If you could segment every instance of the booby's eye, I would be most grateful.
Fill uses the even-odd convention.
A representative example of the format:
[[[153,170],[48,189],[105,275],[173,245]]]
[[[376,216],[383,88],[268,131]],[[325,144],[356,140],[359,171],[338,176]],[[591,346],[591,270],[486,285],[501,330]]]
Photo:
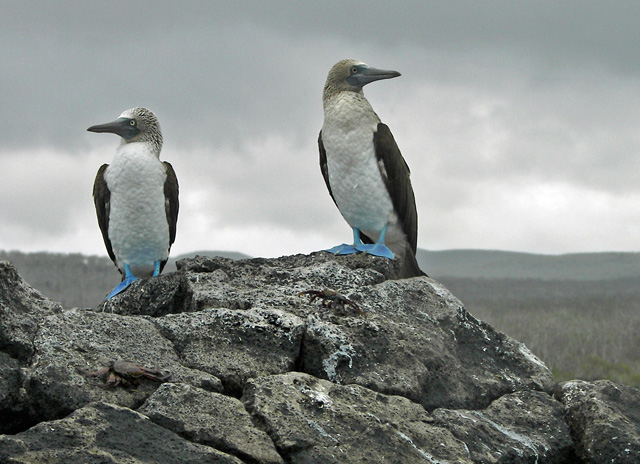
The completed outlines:
[[[351,74],[356,74],[358,72],[358,68],[356,67],[352,67],[351,70]]]
[[[137,123],[135,119],[133,119],[130,121],[130,125],[133,127],[135,127]]]

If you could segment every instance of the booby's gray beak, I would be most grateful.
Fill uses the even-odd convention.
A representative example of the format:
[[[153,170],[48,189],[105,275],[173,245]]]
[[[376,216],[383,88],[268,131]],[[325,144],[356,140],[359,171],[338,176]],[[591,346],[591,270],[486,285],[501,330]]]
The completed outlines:
[[[393,70],[384,70],[366,66],[361,66],[359,72],[350,76],[346,79],[353,85],[357,85],[361,87],[369,83],[374,81],[393,78],[402,75],[398,72]]]
[[[99,133],[114,133],[128,140],[132,138],[139,133],[135,120],[128,118],[121,118],[108,123],[91,126],[86,130],[89,131]]]

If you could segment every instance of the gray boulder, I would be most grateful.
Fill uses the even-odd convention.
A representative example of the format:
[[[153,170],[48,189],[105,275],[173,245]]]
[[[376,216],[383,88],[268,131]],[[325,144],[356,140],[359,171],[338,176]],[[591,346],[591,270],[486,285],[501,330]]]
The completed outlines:
[[[556,392],[556,398],[565,405],[567,422],[576,445],[577,454],[586,463],[603,463],[630,464],[640,462],[640,389],[615,384],[606,380],[592,382],[573,381],[561,383]]]
[[[294,370],[301,351],[302,338],[305,330],[303,319],[280,310],[255,307],[248,311],[231,310],[226,308],[214,308],[188,313],[167,315],[154,321],[164,337],[171,341],[183,364],[188,367],[209,373],[221,379],[227,393],[240,396],[248,378]]]
[[[63,310],[60,304],[51,301],[24,282],[13,265],[6,261],[0,260],[0,433],[14,433],[38,422],[39,418],[31,410],[28,398],[23,387],[26,379],[24,368],[32,364],[35,351],[34,340],[38,331],[46,317],[55,314],[61,314]]]
[[[145,318],[92,312],[78,309],[71,309],[45,318],[34,340],[35,353],[31,367],[26,370],[25,388],[32,409],[43,421],[62,417],[90,402],[101,401],[136,409],[160,384],[145,378],[137,388],[124,388],[108,387],[104,380],[90,374],[114,361],[129,360],[148,368],[156,368],[171,375],[171,379],[215,391],[223,391],[220,380],[205,372],[184,367],[171,342],[161,335],[155,324]]]
[[[29,403],[23,387],[24,381],[24,375],[19,362],[4,352],[0,352],[0,433],[14,433],[29,427],[38,421],[33,419],[29,406]]]
[[[93,309],[63,309],[24,284],[10,264],[0,261],[0,434],[0,455],[7,462],[178,462],[187,461],[266,463],[293,462],[449,462],[570,463],[583,435],[572,421],[590,407],[587,397],[576,395],[573,404],[563,396],[551,397],[555,386],[550,371],[523,345],[473,317],[438,281],[425,277],[396,281],[401,263],[364,255],[337,257],[324,252],[271,259],[232,260],[200,257],[178,262],[178,272],[135,282],[127,291]],[[162,372],[168,379],[132,378],[118,385],[91,374],[119,359]],[[181,458],[174,461],[155,451],[165,440]],[[620,396],[620,411],[638,406],[632,394]],[[149,444],[144,456],[123,443],[125,434],[131,442]],[[624,417],[638,430],[638,415],[627,413]]]
[[[341,385],[301,373],[290,373],[249,380],[243,399],[247,409],[257,421],[264,426],[287,462],[300,464],[333,462],[374,463],[398,463],[441,462],[472,463],[463,443],[455,438],[448,430],[435,422],[423,407],[403,397],[384,395],[358,385]]]
[[[167,307],[140,309],[140,295],[154,295],[153,301],[182,301],[171,311],[189,314],[155,318],[163,335],[173,342],[186,364],[219,376],[226,388],[238,395],[246,378],[297,370],[342,384],[358,384],[382,393],[407,397],[431,410],[442,407],[474,409],[484,407],[504,394],[524,389],[552,391],[553,381],[551,373],[525,346],[472,317],[464,308],[463,304],[439,283],[426,277],[397,281],[398,262],[362,255],[336,257],[325,252],[273,259],[252,259],[237,261],[220,258],[197,258],[178,262],[179,274],[140,283],[135,292],[127,292],[105,304],[106,312],[166,314]],[[367,317],[362,317],[352,305],[334,304],[330,310],[319,297],[310,302],[306,291],[321,292],[327,288],[334,290],[354,303]]]
[[[99,402],[89,404],[75,411],[67,417],[56,421],[44,422],[14,436],[5,435],[0,437],[0,462],[46,463],[145,463],[152,462],[175,463],[199,463],[242,464],[241,460],[211,448],[187,441],[170,431],[153,423],[145,416],[130,409]]]
[[[23,363],[29,363],[34,353],[33,340],[43,318],[51,314],[62,312],[62,306],[49,300],[22,280],[14,266],[8,262],[0,259],[0,351]]]
[[[284,462],[276,450],[273,442],[265,432],[254,427],[251,418],[241,402],[237,399],[217,393],[207,391],[184,384],[166,383],[147,399],[137,411],[147,416],[154,422],[193,442],[211,446],[239,457],[244,461],[269,464],[275,464]]]
[[[492,403],[488,408],[481,410],[464,410],[438,409],[432,412],[437,424],[450,430],[455,437],[466,444],[473,462],[511,463],[517,462],[556,463],[575,463],[575,456],[569,431],[564,419],[564,410],[561,404],[545,393],[534,391],[521,391],[506,395]]]

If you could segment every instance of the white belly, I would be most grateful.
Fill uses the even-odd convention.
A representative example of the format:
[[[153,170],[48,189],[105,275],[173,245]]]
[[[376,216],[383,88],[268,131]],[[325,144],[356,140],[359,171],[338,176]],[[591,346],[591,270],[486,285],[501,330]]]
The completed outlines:
[[[327,150],[329,180],[333,195],[340,211],[344,218],[350,225],[364,231],[380,231],[389,222],[393,219],[393,206],[380,174],[373,150],[368,151],[365,147],[362,151],[356,150],[352,151],[347,147],[332,147]]]
[[[166,216],[164,190],[164,184],[166,176],[164,166],[155,156],[147,152],[136,152],[134,143],[123,147],[106,171],[105,176],[110,193],[109,238],[120,269],[124,269],[124,264],[129,264],[135,276],[142,277],[152,274],[155,261],[167,259],[169,248],[169,229]]]
[[[355,101],[347,95],[325,108],[325,119],[322,131],[323,144],[326,152],[329,180],[333,196],[342,215],[351,227],[355,227],[371,236],[381,231],[387,223],[397,222],[392,202],[381,176],[373,146],[373,135],[379,121],[373,110],[367,111],[366,106],[357,111],[353,111],[354,104],[361,103],[368,106],[368,102]]]

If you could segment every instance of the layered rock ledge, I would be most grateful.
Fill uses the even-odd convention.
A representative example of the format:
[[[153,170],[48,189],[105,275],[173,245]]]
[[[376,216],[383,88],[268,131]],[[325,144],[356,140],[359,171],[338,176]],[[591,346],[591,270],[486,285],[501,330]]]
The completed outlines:
[[[323,252],[272,259],[231,260],[199,257],[178,262],[178,272],[134,283],[130,289],[97,308],[63,308],[26,285],[10,262],[0,261],[0,434],[0,462],[58,462],[385,463],[631,463],[640,461],[640,390],[606,381],[554,383],[550,371],[524,345],[474,318],[443,285],[427,277],[397,280],[398,262],[364,255],[337,257]],[[172,374],[164,384],[144,377],[137,386],[110,386],[90,373],[121,359]]]

